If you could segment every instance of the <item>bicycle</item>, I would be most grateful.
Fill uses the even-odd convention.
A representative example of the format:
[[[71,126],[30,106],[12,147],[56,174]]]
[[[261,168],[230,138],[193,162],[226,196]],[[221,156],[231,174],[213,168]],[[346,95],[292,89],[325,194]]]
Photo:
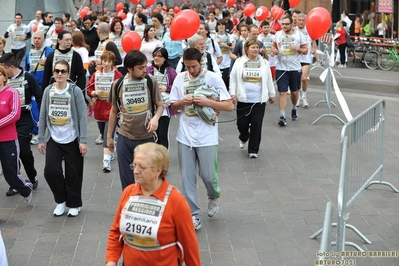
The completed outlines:
[[[349,67],[353,65],[354,63],[358,62],[363,63],[365,64],[367,68],[374,70],[378,68],[378,65],[379,53],[373,49],[369,42],[364,42],[360,45],[348,48],[348,59],[347,66]],[[356,48],[360,47],[360,49],[356,49]]]
[[[395,43],[392,48],[393,49],[388,49],[388,47],[385,51],[381,52],[378,62],[379,67],[383,70],[387,71],[392,70],[395,66],[396,65],[396,61],[399,61],[399,55],[397,54],[396,43]]]

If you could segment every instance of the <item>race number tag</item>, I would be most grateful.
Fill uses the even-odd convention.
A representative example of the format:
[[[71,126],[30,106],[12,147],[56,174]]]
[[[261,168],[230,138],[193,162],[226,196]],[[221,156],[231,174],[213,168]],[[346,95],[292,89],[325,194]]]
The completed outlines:
[[[107,100],[109,95],[114,77],[114,71],[108,72],[110,73],[102,73],[99,71],[96,72],[95,81],[95,88],[97,92],[97,97],[102,100]]]
[[[294,44],[295,42],[295,38],[292,36],[282,36],[281,43],[281,54],[284,55],[295,55],[296,53],[296,51],[295,50],[291,48],[291,44]]]
[[[217,40],[221,42],[221,43],[225,43],[226,45],[228,42],[228,35],[226,34],[224,35],[217,35]],[[222,54],[227,54],[231,51],[228,48],[220,46],[220,47]]]
[[[52,88],[50,92],[49,102],[49,110],[48,114],[49,118],[51,124],[57,126],[62,126],[67,124],[70,123],[71,115],[71,98],[70,93],[66,92],[62,94],[56,94],[54,88]]]
[[[139,81],[132,81],[124,80],[122,88],[122,101],[123,105],[122,109],[124,113],[131,115],[140,115],[146,113],[149,109],[148,110],[149,97],[148,92],[147,83],[146,79]]]
[[[124,52],[124,50],[122,46],[121,38],[117,38],[115,39],[114,37],[113,41],[117,47],[119,52],[122,53]]]
[[[162,85],[166,86],[167,85],[166,72],[164,73],[166,74],[163,74],[160,72],[155,68],[154,69],[154,76],[157,81],[160,84],[158,85]]]
[[[194,96],[194,92],[195,90],[204,86],[206,87],[205,75],[205,71],[195,80],[190,80],[189,76],[187,71],[185,75],[184,85],[184,89],[185,95],[187,95]],[[185,106],[185,114],[188,116],[197,116],[197,114],[194,110],[194,106],[192,105],[187,105],[189,106]]]
[[[67,53],[64,54],[60,52],[57,50],[54,51],[53,65],[53,69],[54,69],[55,63],[61,60],[65,60],[69,65],[69,69],[71,70],[71,65],[72,61],[73,51],[71,50]]]
[[[14,35],[15,33],[14,40],[17,41],[24,41],[25,33],[23,27],[15,27]]]
[[[48,35],[47,33],[50,26],[42,25],[40,25],[38,31],[39,31],[43,33],[45,39],[47,39],[47,35]]]
[[[22,77],[11,80],[11,79],[8,80],[8,84],[7,85],[17,90],[19,94],[20,102],[21,106],[24,105],[25,105],[25,89],[24,85],[25,83],[24,74]]]
[[[268,36],[264,37],[262,36],[261,40],[263,44],[267,54],[271,54],[272,45],[273,39],[270,35],[270,33]]]
[[[254,62],[246,62],[244,65],[243,76],[243,80],[247,82],[250,82],[257,83],[261,81],[261,75],[260,62],[258,61]]]
[[[96,58],[97,59],[101,59],[101,57],[103,53],[105,45],[108,42],[102,42],[104,43],[100,43],[94,53]]]
[[[32,49],[31,48],[29,57],[30,61],[30,68],[31,72],[35,70],[43,70],[44,68],[44,66],[39,64],[39,59],[41,59],[40,55],[41,57],[43,50],[43,49],[38,50]]]

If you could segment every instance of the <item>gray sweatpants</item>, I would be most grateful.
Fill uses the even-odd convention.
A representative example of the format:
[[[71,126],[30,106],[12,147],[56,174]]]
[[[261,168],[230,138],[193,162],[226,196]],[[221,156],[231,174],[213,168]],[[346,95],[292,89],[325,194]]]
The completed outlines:
[[[182,178],[183,193],[189,204],[191,210],[192,216],[198,217],[200,210],[198,202],[197,189],[196,183],[197,179],[196,172],[196,165],[198,162],[199,175],[203,181],[207,191],[208,198],[220,198],[220,191],[218,179],[218,164],[217,160],[218,146],[194,147],[191,148],[188,146],[178,142],[178,155]]]

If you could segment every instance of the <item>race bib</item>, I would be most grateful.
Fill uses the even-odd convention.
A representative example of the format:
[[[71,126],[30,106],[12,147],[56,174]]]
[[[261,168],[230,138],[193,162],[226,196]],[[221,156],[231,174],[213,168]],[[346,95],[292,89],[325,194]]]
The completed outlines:
[[[101,57],[103,53],[106,42],[107,43],[106,41],[104,42],[100,43],[94,53],[96,58],[97,59],[101,59]]]
[[[205,75],[206,71],[203,71],[201,75],[195,80],[190,80],[188,72],[186,72],[184,82],[184,89],[185,95],[189,95],[194,96],[194,91],[198,89],[204,87],[208,87],[206,86]],[[189,105],[185,107],[185,114],[188,116],[196,116],[197,114],[194,109],[194,105]]]
[[[163,202],[153,197],[137,196],[131,196],[122,210],[120,224],[120,231],[122,234],[124,242],[130,246],[137,249],[147,251],[162,249],[161,248],[158,238],[158,232],[163,215],[172,187],[173,186],[169,186]]]
[[[14,36],[14,40],[17,41],[24,41],[25,33],[23,27],[15,27],[14,34],[15,34]]]
[[[166,71],[165,74],[162,74],[162,73],[157,70],[159,69],[154,68],[154,76],[157,81],[159,85],[163,85],[166,86],[167,84]]]
[[[102,73],[99,71],[96,72],[95,81],[95,88],[97,92],[97,97],[102,100],[107,100],[109,95],[114,77],[114,71],[112,71],[108,73]]]
[[[269,35],[265,37],[266,36],[262,35],[261,40],[263,44],[267,54],[271,54],[272,45],[273,39],[273,38],[269,33]]]
[[[57,126],[61,126],[69,124],[71,119],[71,98],[70,93],[66,92],[62,94],[58,94],[56,93],[54,88],[53,87],[50,91],[49,104],[49,110],[48,114],[49,120],[51,124]]]
[[[148,105],[149,101],[148,89],[147,84],[147,80],[145,79],[138,81],[130,81],[126,79],[123,81],[122,90],[122,112],[129,115],[134,115],[134,116],[143,114],[149,111]]]
[[[57,50],[54,51],[53,65],[53,69],[54,69],[55,63],[61,60],[65,60],[69,65],[69,69],[71,70],[72,59],[73,55],[73,51],[71,50],[67,53],[64,54],[62,53]]]
[[[42,32],[44,36],[45,40],[47,38],[47,34],[49,27],[49,26],[44,25],[40,25],[38,31]]]
[[[247,62],[244,64],[243,75],[243,80],[247,82],[250,82],[257,83],[261,81],[261,75],[260,62],[258,61],[254,62]]]
[[[228,35],[226,34],[224,35],[217,35],[217,40],[223,43],[228,43]],[[229,54],[229,52],[230,52],[228,48],[220,46],[220,47],[222,54]]]
[[[281,54],[284,55],[295,55],[297,51],[291,48],[291,44],[294,44],[295,42],[295,38],[292,36],[282,36],[281,43]]]
[[[30,63],[30,70],[32,73],[35,69],[38,70],[43,70],[44,68],[44,66],[39,64],[39,59],[41,59],[41,54],[42,56],[43,49],[39,50],[32,49],[31,48],[29,57]],[[44,53],[43,54],[44,56]]]
[[[113,40],[118,49],[119,52],[122,53],[124,52],[124,50],[122,46],[121,38],[118,38]]]
[[[23,76],[12,80],[10,78],[8,81],[8,86],[9,86],[17,90],[19,94],[20,102],[21,106],[25,105],[25,86],[24,86],[26,82],[24,78],[24,74]]]

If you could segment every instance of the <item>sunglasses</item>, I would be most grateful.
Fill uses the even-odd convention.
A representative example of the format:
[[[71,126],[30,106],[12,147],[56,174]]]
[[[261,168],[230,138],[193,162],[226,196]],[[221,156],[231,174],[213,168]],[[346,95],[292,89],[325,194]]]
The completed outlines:
[[[71,25],[70,24],[66,24],[65,27],[71,27]]]
[[[281,25],[286,26],[288,26],[292,24],[290,23],[281,23]]]
[[[60,74],[60,73],[64,75],[64,74],[68,73],[68,70],[64,69],[54,69],[54,73],[59,74]]]

